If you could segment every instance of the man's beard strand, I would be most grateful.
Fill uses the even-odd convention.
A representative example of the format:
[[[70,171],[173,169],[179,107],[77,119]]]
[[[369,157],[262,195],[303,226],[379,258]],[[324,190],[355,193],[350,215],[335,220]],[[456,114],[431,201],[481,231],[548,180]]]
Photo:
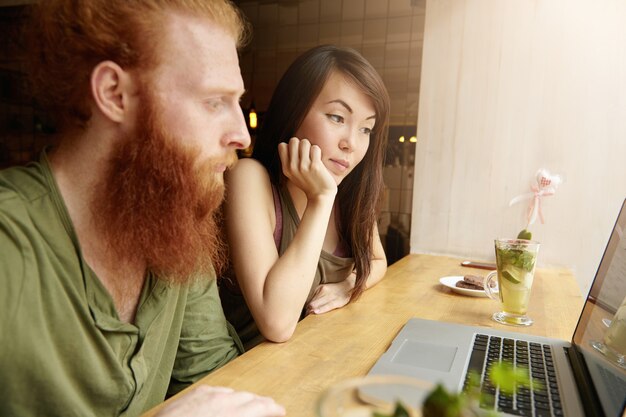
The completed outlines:
[[[137,133],[121,139],[113,152],[107,173],[92,202],[96,225],[103,234],[113,255],[124,262],[145,264],[148,270],[171,282],[184,283],[199,275],[215,271],[219,273],[225,263],[225,247],[219,236],[217,210],[223,199],[224,187],[222,175],[215,172],[215,160],[197,162],[199,151],[181,146],[182,139],[169,136],[160,124],[153,104],[148,97],[144,112],[139,118]],[[236,158],[234,152],[229,163],[233,163]]]

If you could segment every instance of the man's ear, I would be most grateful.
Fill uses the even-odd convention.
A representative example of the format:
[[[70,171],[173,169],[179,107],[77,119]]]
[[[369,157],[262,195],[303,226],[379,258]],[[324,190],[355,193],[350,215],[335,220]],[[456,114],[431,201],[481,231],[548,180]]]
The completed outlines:
[[[103,61],[94,68],[91,75],[91,86],[92,94],[95,104],[104,115],[111,120],[118,123],[122,122],[129,112],[129,99],[133,93],[134,85],[132,76],[118,65],[111,61]]]

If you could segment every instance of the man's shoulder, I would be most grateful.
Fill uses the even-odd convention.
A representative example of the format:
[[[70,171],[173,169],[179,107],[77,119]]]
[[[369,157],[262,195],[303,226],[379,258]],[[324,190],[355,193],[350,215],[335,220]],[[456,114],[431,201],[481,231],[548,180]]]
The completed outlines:
[[[4,320],[0,320],[0,327],[5,328],[9,323],[12,315],[21,298],[25,274],[25,258],[31,254],[23,231],[24,225],[29,223],[25,197],[29,193],[24,194],[22,184],[32,183],[32,177],[27,167],[14,167],[0,171],[0,246],[2,250],[0,254],[0,300]]]
[[[23,232],[27,229],[31,230],[36,229],[32,222],[46,222],[49,204],[38,204],[51,193],[40,167],[35,164],[30,166],[9,168],[0,172],[0,228],[5,238],[10,237],[16,239],[18,229]]]
[[[27,166],[18,166],[5,169],[0,171],[0,211],[5,203],[10,202],[14,203],[18,200],[25,202],[35,200],[46,194],[50,191],[40,165],[36,163],[32,163]]]

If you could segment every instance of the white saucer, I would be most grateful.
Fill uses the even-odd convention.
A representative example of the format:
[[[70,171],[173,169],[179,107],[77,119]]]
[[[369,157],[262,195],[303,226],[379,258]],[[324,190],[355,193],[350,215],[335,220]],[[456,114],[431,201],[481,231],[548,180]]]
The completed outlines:
[[[488,297],[484,291],[457,287],[454,285],[459,281],[463,281],[463,276],[446,276],[448,277],[443,277],[439,280],[441,284],[451,289],[451,290],[460,294],[475,297]]]

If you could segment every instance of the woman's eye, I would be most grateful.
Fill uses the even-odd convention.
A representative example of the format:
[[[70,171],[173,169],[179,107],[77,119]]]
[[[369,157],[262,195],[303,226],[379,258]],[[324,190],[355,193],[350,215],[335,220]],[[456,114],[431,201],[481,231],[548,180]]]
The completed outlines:
[[[370,128],[365,127],[360,129],[363,134],[367,135],[371,135],[372,131],[372,129]]]
[[[334,114],[327,114],[327,117],[334,122],[338,123],[342,123],[344,122],[344,118],[342,116]]]

